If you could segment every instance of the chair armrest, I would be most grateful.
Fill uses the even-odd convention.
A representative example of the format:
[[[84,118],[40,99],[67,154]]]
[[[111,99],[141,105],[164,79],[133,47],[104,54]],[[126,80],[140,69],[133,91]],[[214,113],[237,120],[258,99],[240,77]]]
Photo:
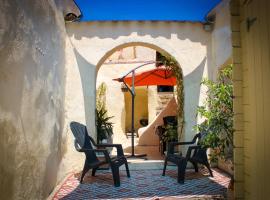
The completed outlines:
[[[105,158],[108,163],[111,163],[111,159],[107,150],[105,149],[81,149],[81,152],[87,153],[88,152],[95,152],[93,153],[99,152],[103,153]]]
[[[117,157],[121,156],[125,156],[124,155],[123,149],[121,144],[99,144],[95,146],[99,148],[101,147],[102,148],[111,147],[115,147],[117,150]]]
[[[170,154],[174,154],[174,148],[175,146],[184,145],[191,145],[195,143],[192,141],[190,142],[169,142],[168,147],[168,153]]]
[[[190,145],[196,143],[192,141],[190,142],[170,142],[170,144],[174,146],[183,145]]]

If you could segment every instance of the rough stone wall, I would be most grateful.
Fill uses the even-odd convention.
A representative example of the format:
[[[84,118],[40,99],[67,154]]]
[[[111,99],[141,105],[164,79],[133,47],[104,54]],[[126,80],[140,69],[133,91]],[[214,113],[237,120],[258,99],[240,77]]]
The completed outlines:
[[[65,44],[66,40],[64,23],[63,19],[52,0],[41,0],[37,1],[33,0],[26,1],[14,0],[2,0],[0,6],[0,89],[1,93],[0,102],[0,199],[6,200],[15,199],[43,199],[47,197],[55,185],[60,160],[64,149],[63,144],[64,105],[65,77]]]

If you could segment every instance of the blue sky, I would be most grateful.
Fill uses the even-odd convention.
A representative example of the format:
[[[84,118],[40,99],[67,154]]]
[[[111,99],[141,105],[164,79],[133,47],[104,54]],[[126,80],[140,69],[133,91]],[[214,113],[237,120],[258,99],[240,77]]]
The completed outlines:
[[[142,21],[151,21],[149,20],[158,21],[180,21],[205,22],[205,16],[222,0],[75,0],[82,13],[81,21]]]

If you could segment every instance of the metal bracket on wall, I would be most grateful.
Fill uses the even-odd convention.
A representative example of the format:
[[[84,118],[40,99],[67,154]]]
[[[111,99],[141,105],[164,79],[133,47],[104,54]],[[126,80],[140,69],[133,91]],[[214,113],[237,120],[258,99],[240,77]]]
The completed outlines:
[[[251,27],[257,20],[257,18],[256,17],[250,18],[249,17],[246,19],[247,31],[249,32]]]

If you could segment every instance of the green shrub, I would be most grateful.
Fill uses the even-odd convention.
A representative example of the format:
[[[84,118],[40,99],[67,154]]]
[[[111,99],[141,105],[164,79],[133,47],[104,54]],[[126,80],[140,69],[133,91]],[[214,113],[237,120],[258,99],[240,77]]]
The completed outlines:
[[[199,106],[197,110],[198,114],[205,120],[203,123],[197,125],[198,131],[206,134],[201,141],[204,146],[212,148],[210,156],[211,160],[217,160],[218,156],[227,159],[233,159],[233,100],[232,70],[232,64],[220,71],[217,81],[215,82],[208,79],[204,79],[201,83],[207,87],[207,96],[203,106]]]

